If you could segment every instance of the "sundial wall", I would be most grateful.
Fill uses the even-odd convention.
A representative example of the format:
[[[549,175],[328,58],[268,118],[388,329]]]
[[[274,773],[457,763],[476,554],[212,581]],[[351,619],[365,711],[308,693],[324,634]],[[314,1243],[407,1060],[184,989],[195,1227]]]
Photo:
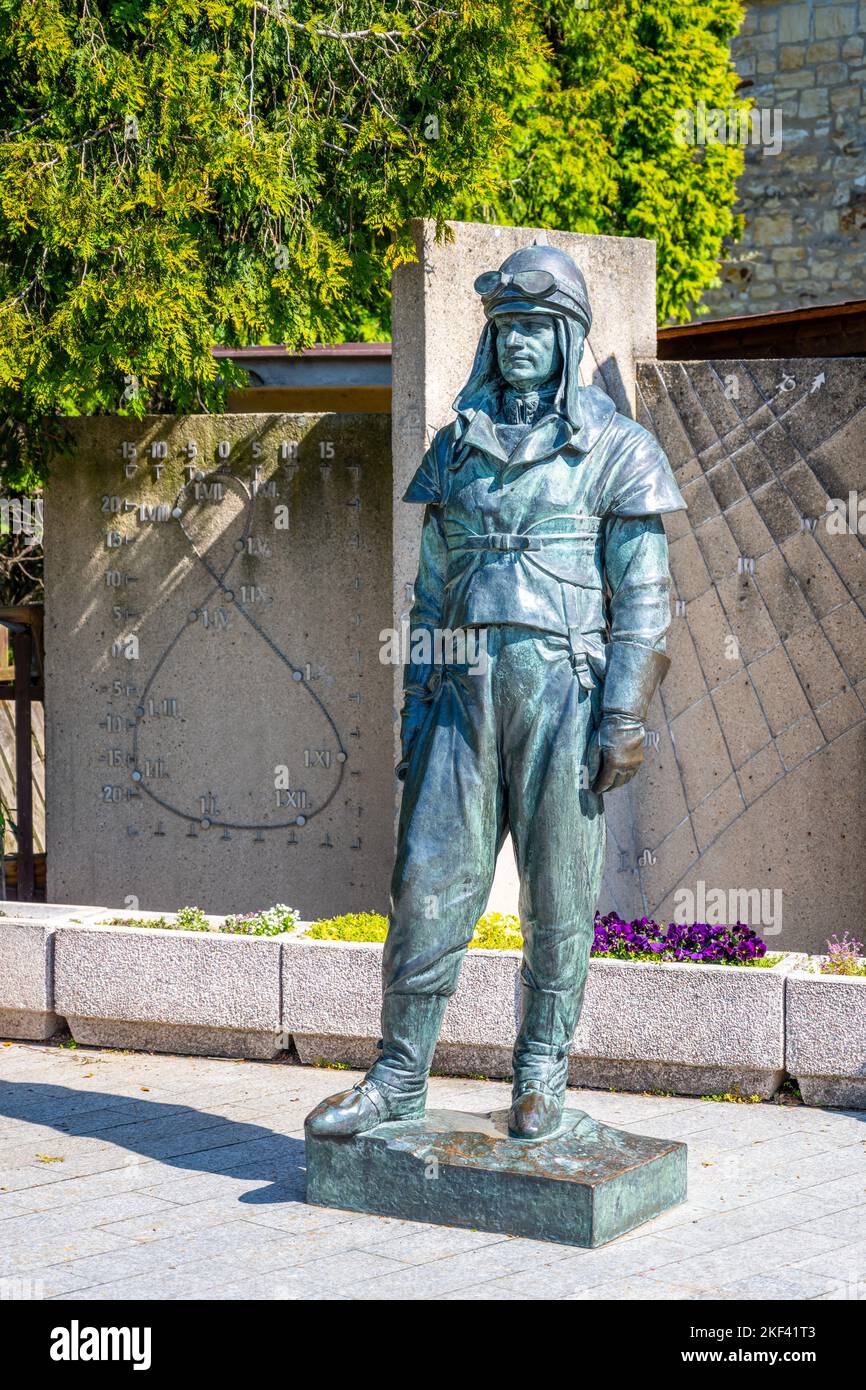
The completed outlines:
[[[393,672],[379,661],[380,631],[391,623],[391,466],[388,416],[331,414],[72,420],[73,451],[54,462],[46,497],[46,710],[49,900],[164,910],[192,903],[214,913],[253,909],[284,901],[308,916],[385,907],[391,862]]]
[[[638,417],[663,443],[689,509],[666,518],[672,580],[671,668],[649,711],[645,767],[625,789],[607,798],[608,853],[601,903],[630,917],[649,912],[664,920],[747,921],[773,950],[825,951],[829,935],[863,937],[866,882],[863,836],[866,811],[866,372],[859,358],[643,362],[638,371]]]

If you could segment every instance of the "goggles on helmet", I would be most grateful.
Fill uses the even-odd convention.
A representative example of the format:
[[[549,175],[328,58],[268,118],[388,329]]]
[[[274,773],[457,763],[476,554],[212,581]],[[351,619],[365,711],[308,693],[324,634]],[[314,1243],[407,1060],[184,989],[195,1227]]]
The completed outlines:
[[[485,272],[477,277],[474,283],[474,290],[485,299],[497,298],[511,288],[520,290],[534,297],[543,297],[553,292],[557,285],[557,278],[548,270],[526,270],[512,274],[500,271]]]

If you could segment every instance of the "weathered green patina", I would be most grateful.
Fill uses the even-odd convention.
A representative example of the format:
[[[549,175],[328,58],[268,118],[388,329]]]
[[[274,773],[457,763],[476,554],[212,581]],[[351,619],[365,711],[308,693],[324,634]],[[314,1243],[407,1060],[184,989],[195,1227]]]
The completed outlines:
[[[580,385],[579,365],[592,317],[583,276],[567,255],[549,246],[520,250],[475,282],[488,317],[468,380],[455,402],[455,419],[435,436],[404,498],[426,507],[411,623],[414,658],[407,668],[399,775],[405,779],[384,964],[381,1055],[360,1085],[318,1107],[308,1118],[308,1135],[337,1138],[424,1113],[429,1070],[447,1001],[456,988],[463,955],[487,900],[499,848],[510,831],[517,859],[523,936],[522,1017],[514,1051],[513,1136],[532,1140],[554,1132],[561,1121],[571,1040],[581,1009],[604,854],[603,795],[628,781],[642,764],[646,709],[669,663],[663,648],[670,619],[667,545],[660,515],[685,507],[664,453],[645,428],[620,415],[603,391]],[[430,657],[438,638],[455,630],[472,632],[483,646],[473,661]]]
[[[557,1135],[533,1142],[509,1137],[506,1111],[477,1116],[455,1111],[431,1111],[419,1119],[385,1123],[368,1132],[338,1141],[307,1134],[308,1201],[315,1204],[591,1247],[603,1245],[686,1198],[686,1146],[678,1142],[637,1136],[595,1121],[581,1111],[567,1109]]]

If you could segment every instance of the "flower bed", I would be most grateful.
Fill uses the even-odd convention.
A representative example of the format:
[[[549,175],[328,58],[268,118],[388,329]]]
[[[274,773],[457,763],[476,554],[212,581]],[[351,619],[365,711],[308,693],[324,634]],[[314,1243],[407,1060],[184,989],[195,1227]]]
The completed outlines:
[[[767,966],[777,963],[780,957],[767,957],[765,943],[745,924],[738,922],[732,926],[703,923],[661,925],[653,919],[645,917],[627,922],[614,912],[604,917],[596,913],[592,956],[635,961],[673,961],[727,965]]]
[[[128,916],[117,916],[106,919],[99,925],[204,932],[220,932],[232,935],[255,936],[278,936],[295,930],[300,922],[300,913],[284,904],[277,904],[270,909],[230,915],[223,919],[205,914],[199,907],[184,907],[174,914],[148,914],[136,917]]]
[[[591,956],[646,962],[674,961],[731,965],[770,966],[777,964],[781,955],[767,957],[765,943],[746,924],[718,925],[703,923],[662,925],[647,917],[627,922],[614,912],[603,917],[596,912]],[[305,929],[304,936],[310,939],[338,941],[384,942],[389,920],[382,914],[360,913],[340,916],[315,922]],[[468,949],[522,950],[523,943],[519,917],[492,912],[479,919]]]

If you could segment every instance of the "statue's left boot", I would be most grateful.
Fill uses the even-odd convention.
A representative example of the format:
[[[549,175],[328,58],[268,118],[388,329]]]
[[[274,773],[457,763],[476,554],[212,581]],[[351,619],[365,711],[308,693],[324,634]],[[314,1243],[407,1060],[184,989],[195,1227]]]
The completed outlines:
[[[369,1079],[369,1073],[367,1078],[347,1091],[338,1093],[321,1102],[306,1118],[305,1129],[309,1134],[318,1138],[348,1138],[367,1131],[390,1120],[414,1118],[423,1115],[426,1102],[426,1089],[418,1096],[402,1096],[383,1085],[377,1085]]]
[[[549,1089],[539,1080],[527,1080],[515,1086],[512,1096],[512,1104],[508,1117],[508,1130],[511,1137],[526,1139],[542,1139],[556,1133],[561,1124],[565,1095]]]
[[[537,1140],[554,1135],[561,1125],[568,1074],[568,1052],[582,1001],[583,988],[567,992],[540,989],[527,983],[524,969],[521,1024],[514,1048],[512,1102],[508,1117],[508,1129],[511,1137]]]

